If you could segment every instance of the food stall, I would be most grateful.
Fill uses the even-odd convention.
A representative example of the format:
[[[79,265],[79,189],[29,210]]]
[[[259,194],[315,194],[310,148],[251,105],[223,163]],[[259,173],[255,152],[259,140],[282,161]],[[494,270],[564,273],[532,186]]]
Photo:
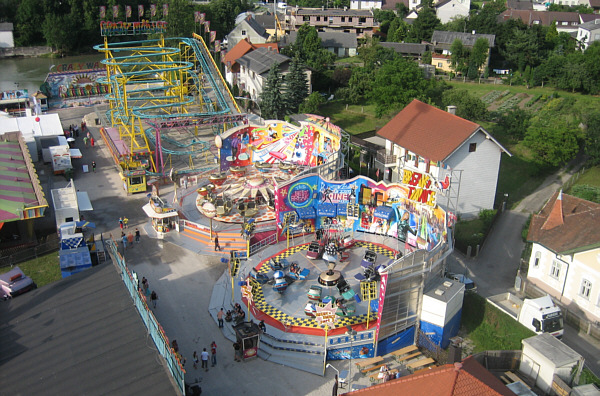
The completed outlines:
[[[169,206],[158,196],[151,196],[148,204],[144,205],[143,210],[151,220],[153,229],[157,232],[158,239],[162,239],[166,233],[172,230],[177,226],[178,218],[178,212],[173,208]]]

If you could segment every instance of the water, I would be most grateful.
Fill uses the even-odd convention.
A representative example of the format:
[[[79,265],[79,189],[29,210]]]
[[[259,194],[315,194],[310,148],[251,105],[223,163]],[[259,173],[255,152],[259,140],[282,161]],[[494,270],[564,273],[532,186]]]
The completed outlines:
[[[51,66],[60,64],[77,63],[96,62],[103,59],[102,53],[97,54],[65,57],[63,58],[10,58],[0,59],[0,91],[4,91],[17,89],[27,89],[30,95],[36,92],[41,84],[45,81],[46,77],[50,70]],[[57,71],[54,67],[52,71]]]

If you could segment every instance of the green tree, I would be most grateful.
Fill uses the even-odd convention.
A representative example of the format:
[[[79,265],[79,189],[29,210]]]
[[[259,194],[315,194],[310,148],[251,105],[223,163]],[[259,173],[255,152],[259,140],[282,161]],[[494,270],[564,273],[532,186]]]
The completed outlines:
[[[600,112],[596,111],[586,115],[585,123],[586,125],[585,146],[585,152],[589,157],[589,161],[594,165],[600,164]]]
[[[222,37],[231,31],[235,26],[235,19],[240,13],[253,9],[253,4],[246,0],[211,0],[209,8],[209,13],[211,24],[211,30],[216,31],[219,38]],[[189,12],[189,18],[191,18],[193,29],[193,10]],[[189,0],[179,0],[190,5],[192,5]],[[189,32],[184,36],[190,36]],[[172,0],[167,0],[170,4]]]
[[[422,64],[431,65],[432,63],[432,55],[431,51],[426,51],[423,55],[421,61]]]
[[[450,49],[451,55],[451,64],[454,71],[458,73],[467,73],[469,54],[469,50],[463,46],[463,44],[461,40],[457,38],[453,42]]]
[[[284,119],[286,108],[286,104],[283,99],[282,89],[283,83],[279,68],[279,64],[276,63],[271,66],[262,92],[260,96],[261,116],[266,119]]]
[[[500,116],[497,124],[502,132],[514,141],[518,141],[522,140],[529,125],[531,117],[531,114],[525,110],[518,108],[506,112]]]
[[[334,62],[336,55],[323,48],[321,39],[318,36],[316,28],[306,23],[299,28],[296,40],[293,44],[284,49],[282,53],[293,58],[298,58],[300,62],[318,72],[324,71],[328,65]]]
[[[584,51],[584,61],[588,74],[590,78],[590,85],[588,88],[588,92],[591,94],[597,94],[600,90],[600,41],[595,41]]]
[[[15,28],[15,46],[27,46],[39,44],[43,44],[45,40],[43,32],[43,25],[46,15],[44,6],[37,0],[22,0],[19,4],[16,12],[14,30]]]
[[[485,3],[485,6],[480,10],[470,16],[465,30],[469,32],[473,30],[481,34],[497,34],[499,29],[498,17],[502,12],[506,10],[506,1],[502,0],[494,0]]]
[[[504,58],[514,66],[518,70],[523,71],[527,65],[532,66],[537,66],[541,61],[540,47],[535,29],[529,29],[523,30],[516,28],[512,32],[512,37],[506,42],[504,47],[500,51]]]
[[[300,105],[308,95],[308,84],[307,77],[304,70],[299,63],[298,59],[292,58],[288,72],[285,76],[285,91],[284,100],[286,104],[288,114],[297,112]]]
[[[417,17],[410,28],[407,39],[408,42],[419,43],[423,41],[430,41],[435,30],[441,26],[441,22],[437,17],[434,9],[433,8],[431,0],[422,0],[422,8],[419,12]]]
[[[487,39],[480,37],[475,42],[471,51],[470,58],[469,62],[475,66],[479,70],[486,63],[488,56],[489,47],[489,43]]]
[[[325,98],[318,92],[313,92],[308,96],[300,106],[299,111],[302,113],[319,114],[319,108],[322,104],[326,102]]]
[[[467,89],[448,89],[443,94],[442,102],[445,107],[452,105],[456,106],[456,115],[471,121],[479,121],[487,119],[488,113],[485,103],[480,99],[471,94]]]
[[[72,34],[73,23],[71,19],[64,15],[48,14],[45,19],[42,27],[44,36],[46,40],[47,44],[55,48],[60,52],[64,53],[70,51],[74,42]]]

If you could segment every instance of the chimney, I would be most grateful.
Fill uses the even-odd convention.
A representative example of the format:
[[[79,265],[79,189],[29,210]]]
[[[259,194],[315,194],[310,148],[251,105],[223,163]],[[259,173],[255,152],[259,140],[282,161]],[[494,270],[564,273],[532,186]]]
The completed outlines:
[[[447,106],[447,112],[451,114],[456,115],[456,109],[457,107],[453,105],[449,105],[451,106]]]

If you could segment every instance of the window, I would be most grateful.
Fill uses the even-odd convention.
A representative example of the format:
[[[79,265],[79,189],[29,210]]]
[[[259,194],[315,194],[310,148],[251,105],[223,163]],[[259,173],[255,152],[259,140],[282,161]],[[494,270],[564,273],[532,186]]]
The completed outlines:
[[[319,16],[317,16],[316,19],[317,22],[321,21],[321,17]]]
[[[348,22],[352,23],[353,22],[353,18],[351,17],[349,17],[348,20]]]
[[[308,16],[303,16],[303,22],[308,22],[310,21],[310,17]]]
[[[560,275],[561,265],[560,261],[554,260],[553,261],[551,269],[550,276],[556,279],[558,279]]]
[[[246,36],[247,32],[246,34],[246,30],[242,30],[241,34],[242,36]]]
[[[580,296],[586,299],[589,299],[591,293],[592,283],[588,280],[583,278],[580,290]]]
[[[476,150],[476,148],[477,144],[475,143],[470,143],[469,146],[469,152],[475,152]]]
[[[342,16],[341,18],[341,22],[346,22],[346,17]]]
[[[539,268],[539,263],[541,256],[541,251],[540,253],[539,251],[535,253],[535,258],[533,266],[537,268],[538,266]]]
[[[442,62],[438,62],[437,66],[438,68],[442,68],[443,67],[443,63]]]
[[[568,22],[563,22],[565,21],[561,22],[561,25],[565,26],[568,25]]]
[[[360,17],[359,19],[359,23],[366,23],[366,18],[364,17]]]

